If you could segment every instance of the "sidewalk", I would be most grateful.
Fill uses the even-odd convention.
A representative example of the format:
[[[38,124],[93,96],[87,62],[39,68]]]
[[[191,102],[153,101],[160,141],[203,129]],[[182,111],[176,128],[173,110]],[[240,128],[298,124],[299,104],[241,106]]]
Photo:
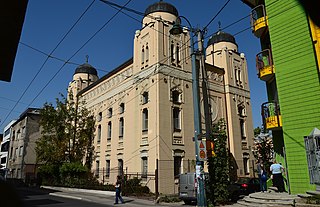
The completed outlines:
[[[57,196],[67,198],[80,200],[97,203],[110,205],[114,205],[115,193],[114,191],[107,191],[95,190],[83,189],[67,188],[63,187],[41,186],[41,188],[53,190],[58,192],[55,192],[48,194],[52,196]],[[149,200],[137,198],[129,197],[123,197],[125,203],[120,205],[123,206],[131,207],[146,206],[163,206],[161,207],[170,206],[179,206],[183,205],[183,202],[173,203],[157,203],[156,204],[154,200]]]

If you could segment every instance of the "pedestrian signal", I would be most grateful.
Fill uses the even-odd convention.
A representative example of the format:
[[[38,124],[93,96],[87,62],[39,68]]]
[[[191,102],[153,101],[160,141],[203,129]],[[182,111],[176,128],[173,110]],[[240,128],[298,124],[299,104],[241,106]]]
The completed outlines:
[[[212,157],[216,156],[215,152],[214,151],[214,142],[210,140],[206,140],[207,157]]]

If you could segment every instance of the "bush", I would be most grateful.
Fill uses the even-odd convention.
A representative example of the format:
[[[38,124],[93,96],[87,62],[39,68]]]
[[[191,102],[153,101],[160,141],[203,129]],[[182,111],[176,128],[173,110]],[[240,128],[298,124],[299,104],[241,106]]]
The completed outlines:
[[[125,177],[125,181],[123,191],[125,195],[135,195],[139,196],[143,195],[148,194],[150,193],[150,189],[146,186],[141,186],[141,179],[139,179],[135,177],[136,178],[129,179],[128,181]]]

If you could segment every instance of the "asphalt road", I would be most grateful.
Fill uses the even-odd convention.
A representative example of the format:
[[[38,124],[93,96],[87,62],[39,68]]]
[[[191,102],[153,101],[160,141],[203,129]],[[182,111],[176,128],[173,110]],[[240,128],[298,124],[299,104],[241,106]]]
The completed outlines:
[[[91,202],[87,199],[82,199],[81,196],[77,199],[70,197],[71,198],[60,196],[55,196],[55,193],[59,193],[52,190],[41,189],[37,188],[28,188],[24,187],[14,188],[11,186],[4,186],[5,188],[4,190],[2,185],[0,192],[0,206],[3,207],[107,207],[114,206],[106,203],[105,204],[101,203]],[[6,192],[2,191],[5,190]]]

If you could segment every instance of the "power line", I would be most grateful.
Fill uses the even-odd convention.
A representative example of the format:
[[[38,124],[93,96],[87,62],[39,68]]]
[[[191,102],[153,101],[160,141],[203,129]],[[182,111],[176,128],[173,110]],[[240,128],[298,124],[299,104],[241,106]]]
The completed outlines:
[[[18,102],[20,102],[23,97],[26,93],[27,91],[35,80],[36,78],[42,70],[49,59],[50,57],[53,53],[60,45],[65,39],[73,29],[82,18],[89,9],[93,4],[96,1],[94,0],[88,5],[88,6],[85,10],[71,27],[66,33],[63,37],[58,43],[55,47],[50,53],[50,54],[45,60],[35,75],[22,94],[16,103],[7,115],[0,126],[2,126],[5,122],[9,116],[15,108],[17,106]],[[31,104],[27,105],[29,106],[31,105],[33,101],[32,100]]]
[[[231,0],[228,0],[223,6],[216,14],[209,22],[204,28],[203,30],[204,32],[207,28],[214,20],[222,11],[228,4],[230,1]]]
[[[65,60],[49,54],[43,51],[32,46],[30,46],[30,45],[20,41],[19,43],[26,47],[27,47],[44,55],[48,57],[59,61],[67,64],[75,65],[80,66],[81,64],[82,63],[77,63]],[[111,71],[109,71],[99,68],[94,67],[96,68],[94,69],[107,73]]]
[[[121,11],[118,11],[101,27],[81,46],[67,61],[67,62],[71,60],[76,54],[92,40],[96,35],[112,21],[120,12]],[[64,67],[66,64],[65,62],[54,75],[40,91],[34,98],[31,102],[30,105],[35,101],[35,100],[44,90],[58,74]],[[131,2],[133,0],[128,0],[124,6],[125,6]]]

